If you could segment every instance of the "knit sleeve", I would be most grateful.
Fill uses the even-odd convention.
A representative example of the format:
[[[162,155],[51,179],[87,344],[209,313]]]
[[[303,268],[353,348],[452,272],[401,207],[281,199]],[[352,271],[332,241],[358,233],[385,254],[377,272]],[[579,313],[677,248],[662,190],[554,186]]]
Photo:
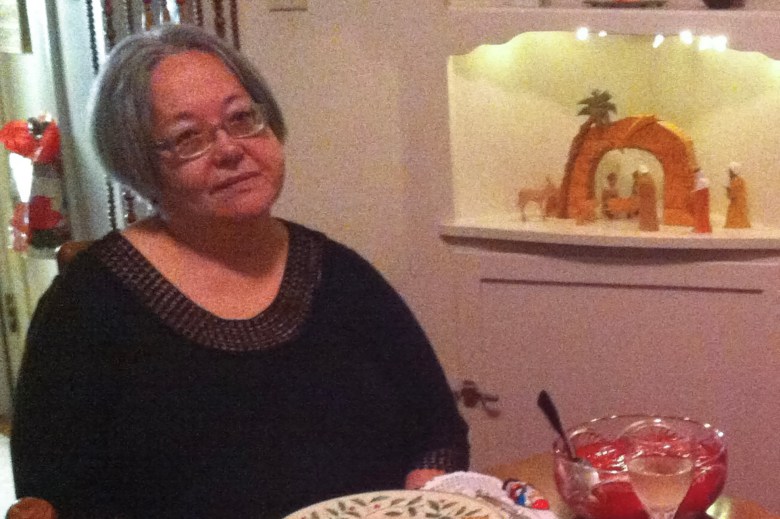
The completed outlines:
[[[415,317],[401,296],[382,276],[377,270],[352,251],[347,250],[346,258],[342,258],[340,268],[346,269],[344,284],[355,287],[352,297],[356,326],[363,330],[366,346],[371,348],[393,386],[390,390],[396,391],[408,413],[408,423],[414,442],[409,445],[410,455],[409,469],[432,468],[446,471],[467,470],[469,461],[468,427],[459,413],[445,375],[432,346]]]
[[[52,503],[59,512],[59,517],[107,517],[110,500],[110,456],[108,456],[104,423],[110,414],[110,367],[102,350],[101,316],[84,311],[91,306],[83,301],[84,294],[75,295],[59,276],[39,302],[29,329],[26,349],[16,389],[11,448],[13,470],[17,497],[32,496],[42,498]]]

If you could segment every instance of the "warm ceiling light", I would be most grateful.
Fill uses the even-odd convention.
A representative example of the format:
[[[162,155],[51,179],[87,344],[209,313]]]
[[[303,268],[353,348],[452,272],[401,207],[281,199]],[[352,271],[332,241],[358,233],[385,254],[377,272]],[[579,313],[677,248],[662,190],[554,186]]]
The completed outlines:
[[[702,51],[712,49],[713,47],[713,42],[711,37],[706,35],[704,35],[699,38],[699,44],[698,48]]]
[[[577,29],[576,34],[577,39],[582,41],[587,40],[589,35],[589,29],[585,27],[581,27]]]
[[[665,38],[662,34],[657,34],[654,39],[653,44],[653,48],[658,48],[663,42]]]
[[[599,37],[605,37],[607,36],[607,32],[603,30],[600,30],[598,34]]]
[[[681,31],[679,35],[681,40],[684,44],[688,45],[692,44],[694,40],[692,32],[688,30],[683,30],[685,31]]]
[[[728,38],[724,35],[720,35],[713,37],[712,41],[713,47],[716,50],[722,52],[726,50],[728,46]]]

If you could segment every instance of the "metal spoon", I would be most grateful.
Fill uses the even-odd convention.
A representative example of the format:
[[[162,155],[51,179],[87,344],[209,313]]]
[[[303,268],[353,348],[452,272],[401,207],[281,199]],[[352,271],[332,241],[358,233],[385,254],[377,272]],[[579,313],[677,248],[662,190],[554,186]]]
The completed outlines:
[[[543,390],[539,393],[537,404],[543,412],[554,429],[562,438],[569,459],[575,462],[584,461],[580,458],[578,458],[571,442],[563,427],[556,407],[547,391]]]
[[[537,401],[538,405],[545,415],[552,426],[562,438],[568,458],[573,462],[571,476],[575,485],[585,492],[590,492],[593,487],[598,484],[600,478],[598,472],[588,460],[576,456],[576,452],[572,444],[561,423],[558,411],[549,394],[543,389],[539,395]]]

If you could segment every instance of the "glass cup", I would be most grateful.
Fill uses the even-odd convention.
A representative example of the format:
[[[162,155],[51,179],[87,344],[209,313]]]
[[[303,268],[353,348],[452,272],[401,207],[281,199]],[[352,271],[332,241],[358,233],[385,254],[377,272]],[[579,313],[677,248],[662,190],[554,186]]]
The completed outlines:
[[[693,438],[676,422],[659,418],[654,418],[633,423],[624,433],[624,437],[627,441],[626,468],[632,488],[651,519],[673,519],[679,506],[689,491],[693,478],[695,443]]]

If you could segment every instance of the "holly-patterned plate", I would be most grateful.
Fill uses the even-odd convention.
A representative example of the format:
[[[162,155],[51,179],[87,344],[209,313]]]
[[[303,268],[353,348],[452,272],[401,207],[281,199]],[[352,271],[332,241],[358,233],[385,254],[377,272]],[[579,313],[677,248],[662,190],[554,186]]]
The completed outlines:
[[[283,519],[424,519],[504,519],[503,515],[492,506],[479,500],[462,495],[431,491],[411,490],[394,490],[363,493],[333,499],[310,506],[289,515]]]

